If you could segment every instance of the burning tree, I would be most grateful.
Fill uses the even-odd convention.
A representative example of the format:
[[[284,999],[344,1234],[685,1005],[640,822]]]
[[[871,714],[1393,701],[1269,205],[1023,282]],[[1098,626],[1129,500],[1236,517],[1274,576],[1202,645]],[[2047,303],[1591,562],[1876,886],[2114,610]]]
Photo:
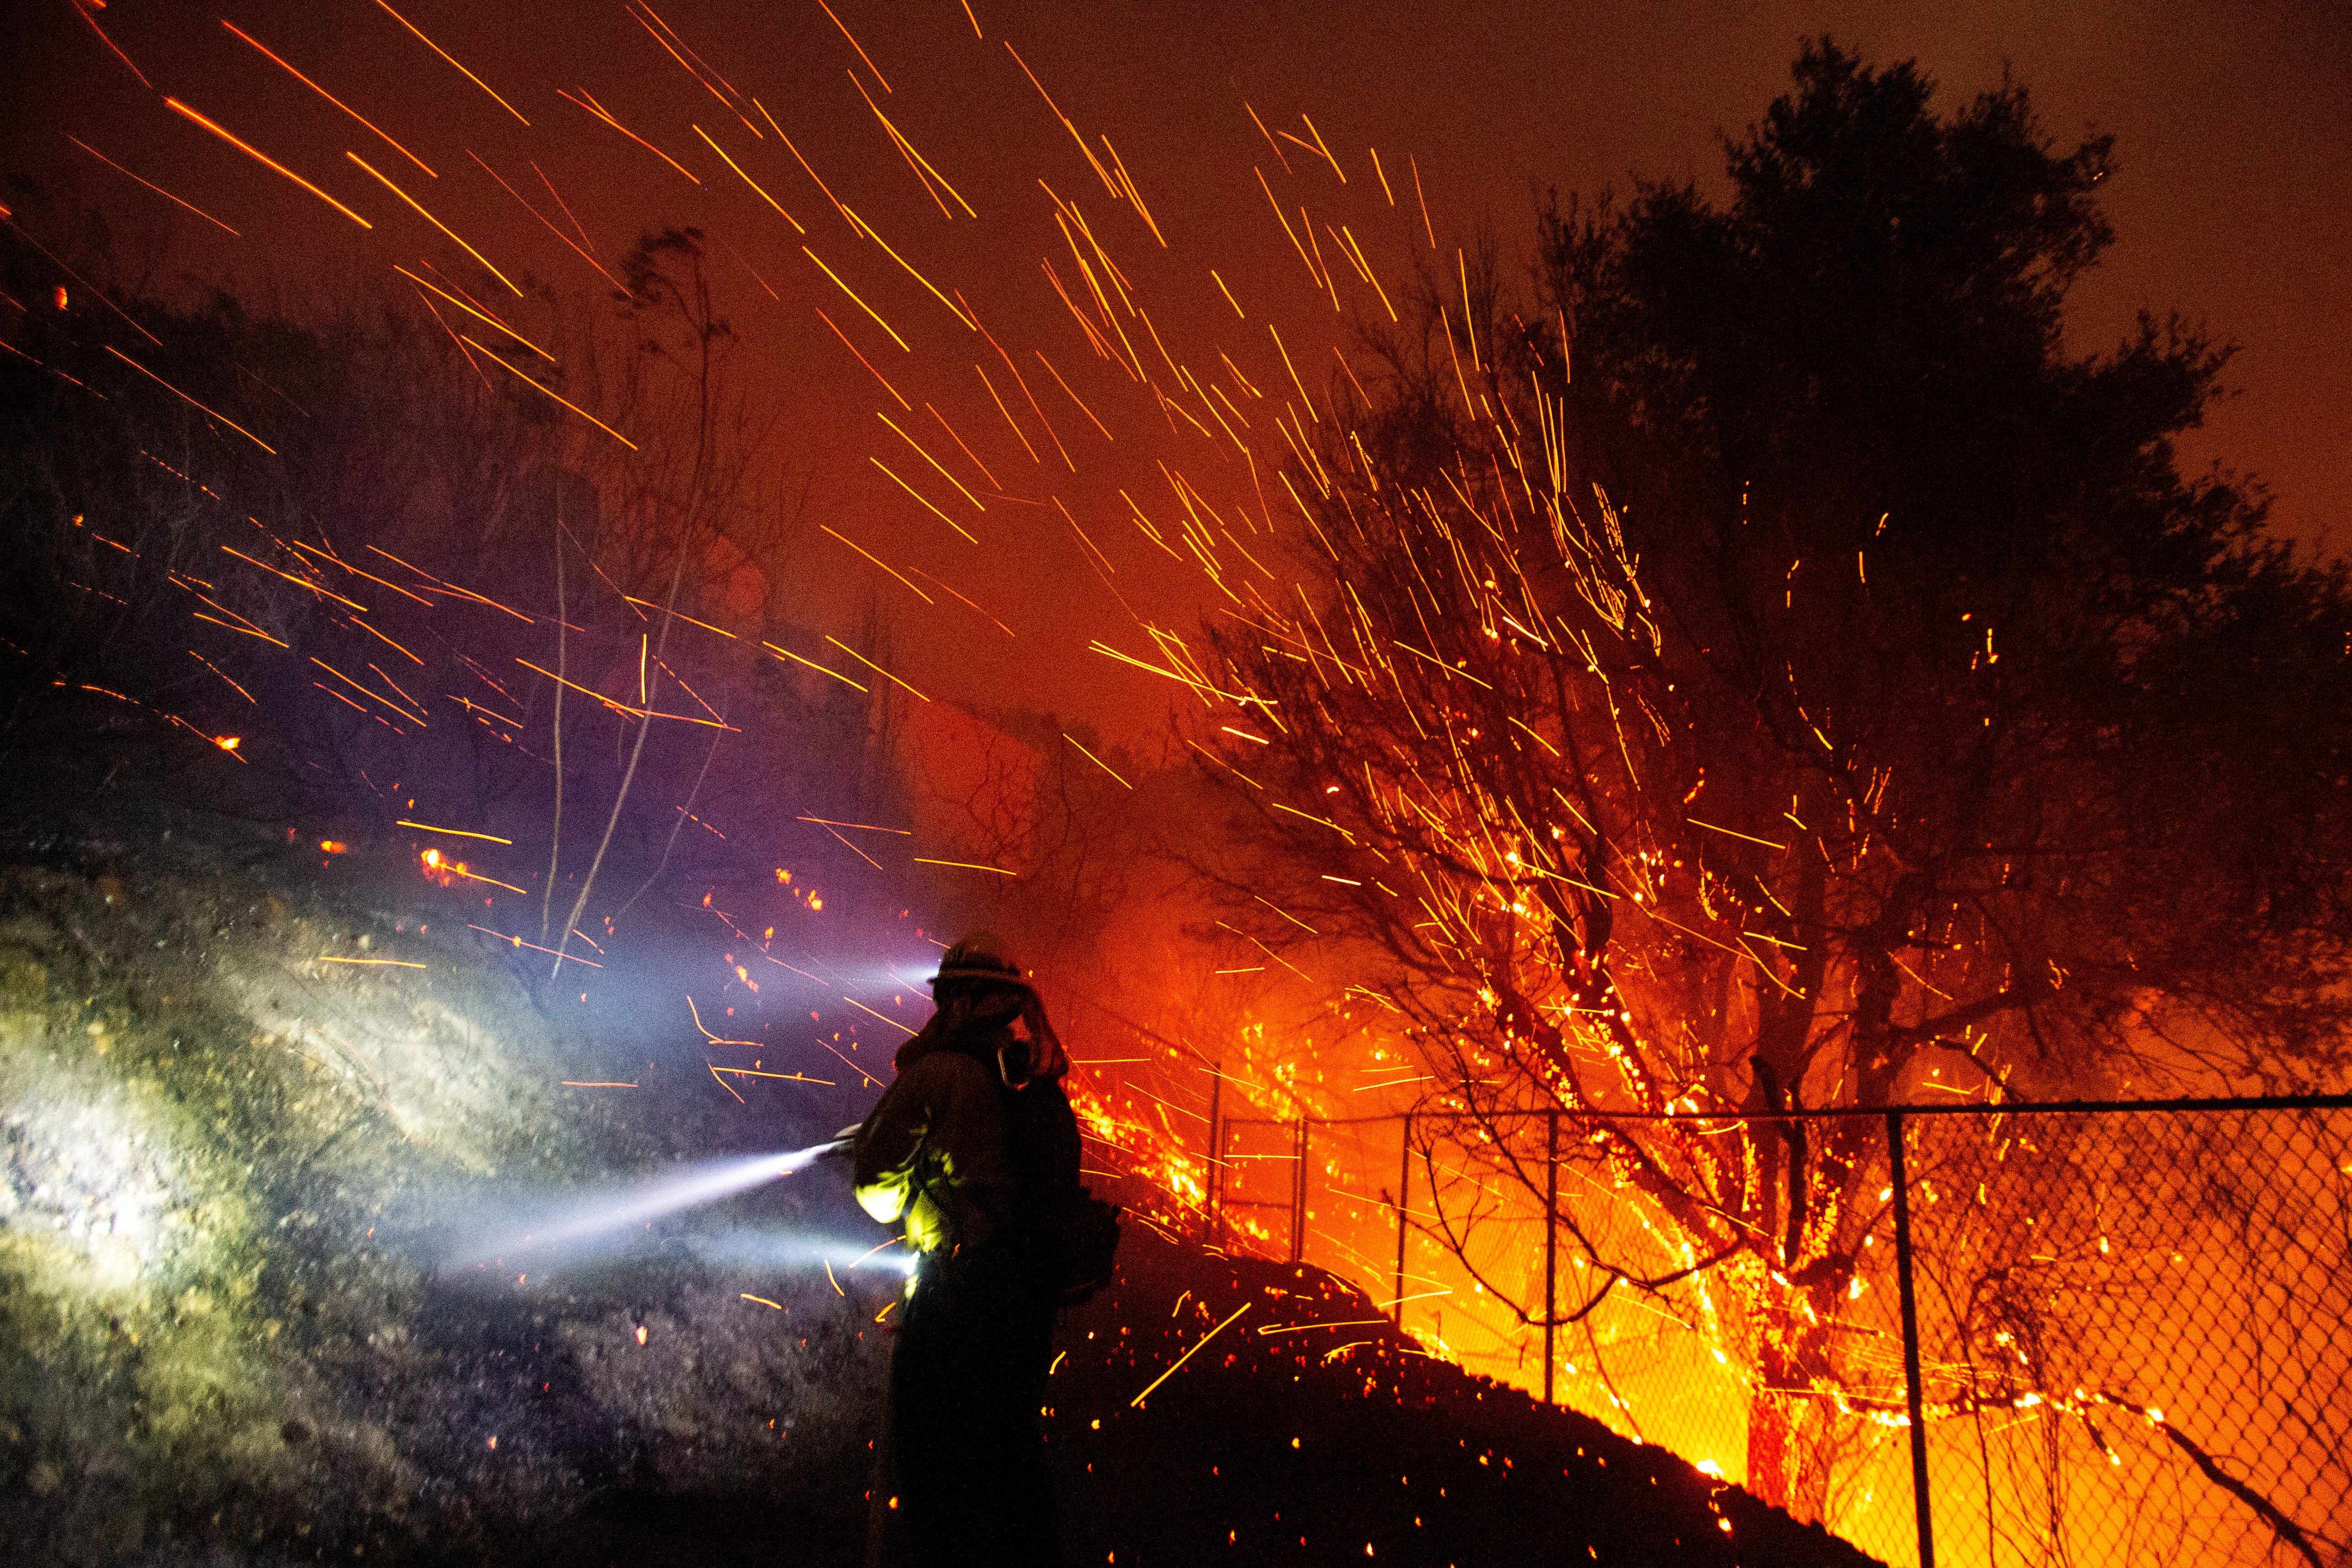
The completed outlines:
[[[2086,360],[2064,353],[2061,305],[2111,237],[2094,198],[2111,168],[2106,140],[2053,149],[2013,84],[1939,118],[1910,66],[1874,72],[1823,42],[1798,59],[1795,89],[1729,150],[1730,204],[1649,185],[1627,206],[1550,210],[1532,301],[1517,307],[1467,263],[1428,286],[1420,334],[1374,340],[1390,374],[1374,405],[1339,403],[1291,468],[1319,592],[1216,626],[1197,682],[1224,704],[1231,793],[1254,847],[1227,884],[1280,906],[1256,927],[1268,943],[1322,942],[1362,956],[1439,1079],[1420,1125],[1467,1161],[1478,1205],[1547,1207],[1575,1264],[1556,1303],[1473,1258],[1459,1208],[1432,1222],[1522,1322],[1580,1322],[1615,1292],[1642,1292],[1696,1321],[1745,1370],[1750,1488],[1817,1518],[1841,1445],[1900,1399],[1832,1321],[1867,1282],[1873,1234],[1885,1228],[1886,1148],[1876,1121],[1643,1121],[1609,1112],[1759,1114],[2099,1083],[2307,1081],[2342,1068],[2347,656],[2352,618],[2341,569],[2313,570],[2262,532],[2260,491],[2221,474],[2185,479],[2170,446],[2216,396],[2225,353],[2175,320]],[[1543,1137],[1557,1112],[1561,1192],[1548,1192]]]

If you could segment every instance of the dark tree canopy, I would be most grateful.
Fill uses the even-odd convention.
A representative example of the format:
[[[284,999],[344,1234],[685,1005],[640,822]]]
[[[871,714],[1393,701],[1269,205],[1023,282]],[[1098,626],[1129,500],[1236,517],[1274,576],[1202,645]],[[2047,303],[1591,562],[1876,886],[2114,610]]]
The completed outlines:
[[[2295,955],[2275,951],[2294,1006],[2282,1012],[2246,987],[2233,933],[2318,936],[2332,953],[2346,930],[2341,830],[2347,758],[2338,721],[2345,598],[2340,574],[2306,568],[2263,533],[2260,489],[2225,475],[2182,476],[2171,443],[2218,395],[2226,353],[2174,317],[2095,357],[2071,356],[2062,334],[2065,293],[2113,238],[2095,195],[2112,170],[2111,138],[2053,147],[2014,82],[1939,119],[1928,106],[1933,85],[1908,64],[1874,71],[1825,41],[1806,46],[1789,93],[1727,152],[1734,195],[1720,210],[1688,187],[1644,186],[1626,209],[1547,213],[1539,272],[1549,316],[1567,336],[1528,339],[1530,357],[1570,367],[1565,426],[1582,473],[1622,506],[1628,547],[1642,559],[1700,691],[1755,711],[1777,750],[1822,773],[1892,773],[1878,825],[1913,872],[1919,907],[1973,859],[2113,860],[2088,905],[2065,873],[2039,879],[2038,900],[2089,936],[2126,939],[2110,977],[2116,993],[2138,988],[2135,959],[2165,949],[2216,981],[2262,1063],[2274,1047],[2325,1049],[2335,1016]],[[2098,767],[2109,793],[2056,800],[2061,764]]]
[[[2263,532],[2260,490],[2222,473],[2184,477],[2170,444],[2215,398],[2227,353],[2174,319],[2084,358],[2062,335],[2065,293],[2112,237],[2095,201],[2109,145],[2053,146],[2015,83],[1939,117],[1916,68],[1871,69],[1823,41],[1800,56],[1793,87],[1728,153],[1733,196],[1720,208],[1689,187],[1643,186],[1626,206],[1568,205],[1544,215],[1532,299],[1431,288],[1419,339],[1376,340],[1391,374],[1353,433],[1297,467],[1326,589],[1318,604],[1216,634],[1219,681],[1267,744],[1233,746],[1236,796],[1266,853],[1238,878],[1295,919],[1259,929],[1270,943],[1314,931],[1373,960],[1439,1079],[1425,1109],[1473,1123],[1505,1186],[1538,1169],[1511,1154],[1516,1111],[1883,1106],[1940,1089],[1992,1100],[2038,1092],[2320,1080],[2342,1070],[2352,609],[2341,568],[2313,569]],[[1885,1216],[1885,1148],[1867,1123],[1678,1125],[1591,1120],[1572,1156],[1648,1205],[1687,1250],[1644,1258],[1587,1243],[1590,1289],[1662,1289],[1697,1267],[1733,1285],[1760,1395],[1751,1428],[1751,1482],[1799,1501],[1820,1487],[1854,1385],[1824,1329]]]

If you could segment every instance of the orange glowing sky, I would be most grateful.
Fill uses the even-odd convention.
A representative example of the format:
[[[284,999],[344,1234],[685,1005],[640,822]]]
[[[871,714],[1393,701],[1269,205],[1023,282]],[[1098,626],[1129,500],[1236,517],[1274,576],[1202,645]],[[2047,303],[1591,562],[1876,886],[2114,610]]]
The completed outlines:
[[[1290,252],[1252,173],[1263,167],[1284,202],[1351,228],[1391,295],[1488,225],[1507,260],[1525,247],[1537,189],[1625,192],[1636,175],[1720,185],[1719,132],[1738,132],[1782,87],[1801,35],[1826,31],[1877,65],[1915,57],[1953,102],[2015,69],[2053,136],[2114,132],[2121,172],[2107,199],[2119,243],[2078,292],[2069,331],[2083,353],[2112,343],[2139,310],[2177,310],[2240,346],[2227,401],[2189,450],[2266,478],[2283,533],[2333,544],[2352,435],[2352,34],[2326,5],[1145,5],[842,0],[833,7],[868,59],[814,1],[671,0],[659,14],[732,87],[761,102],[835,192],[927,275],[964,295],[1022,363],[1075,462],[1033,461],[997,422],[971,365],[996,362],[967,330],[851,231],[796,163],[684,71],[621,5],[487,7],[405,0],[399,12],[515,107],[506,110],[369,0],[210,8],[121,0],[89,14],[152,82],[145,88],[68,0],[47,0],[17,16],[0,87],[0,158],[7,175],[101,207],[162,283],[226,277],[257,300],[336,300],[398,283],[392,264],[465,269],[467,258],[344,155],[355,151],[505,271],[591,301],[607,286],[484,174],[473,153],[512,180],[543,168],[608,263],[645,229],[691,223],[708,229],[722,307],[744,338],[736,367],[780,420],[769,485],[885,557],[951,582],[1015,634],[947,601],[927,607],[812,527],[804,549],[809,621],[839,628],[869,599],[895,618],[909,679],[944,696],[1058,710],[1144,736],[1172,689],[1084,651],[1091,638],[1149,651],[1129,613],[1188,631],[1217,596],[1126,521],[1122,488],[1168,526],[1167,462],[1221,506],[1250,512],[1251,478],[1169,422],[1082,341],[1038,268],[1063,249],[1040,179],[1087,212],[1180,360],[1206,375],[1222,350],[1251,378],[1280,379],[1265,325],[1328,381],[1350,328]],[[814,313],[824,307],[914,404],[936,403],[1002,482],[969,544],[908,502],[871,464],[896,438],[873,416],[900,412]],[[1010,43],[1089,139],[1110,138],[1171,244],[1161,249],[1129,209],[1109,201],[1004,46]],[[222,121],[375,222],[366,232],[164,108],[167,94]],[[945,218],[884,139],[858,82],[982,216]],[[224,15],[432,164],[430,179],[220,26]],[[583,90],[703,178],[696,186],[557,94]],[[1287,176],[1244,103],[1276,129],[1326,137],[1347,184],[1291,144]],[[910,344],[893,346],[808,263],[803,244],[856,285]],[[98,162],[74,138],[242,231],[234,239]],[[706,132],[810,232],[799,235],[719,163]],[[1041,349],[1112,434],[1099,435],[1030,357]],[[1051,504],[1061,501],[1117,572],[1107,584]],[[1431,252],[1408,184],[1417,165],[1439,248]],[[1259,479],[1270,485],[1282,447],[1258,431]],[[1373,148],[1402,203],[1391,208],[1374,183]],[[1248,313],[1238,320],[1209,280],[1212,267]],[[1370,289],[1341,302],[1377,314]]]

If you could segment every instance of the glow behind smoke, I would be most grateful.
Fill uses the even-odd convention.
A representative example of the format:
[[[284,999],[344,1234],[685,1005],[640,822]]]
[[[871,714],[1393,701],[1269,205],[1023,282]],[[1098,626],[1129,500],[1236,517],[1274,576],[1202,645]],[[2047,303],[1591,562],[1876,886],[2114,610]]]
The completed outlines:
[[[845,1144],[838,1139],[799,1150],[708,1163],[618,1187],[594,1190],[542,1205],[527,1218],[501,1215],[495,1231],[474,1230],[445,1249],[444,1263],[466,1267],[525,1258],[544,1260],[547,1255],[593,1251],[620,1238],[616,1233],[643,1229],[655,1221],[750,1190],[803,1169]]]

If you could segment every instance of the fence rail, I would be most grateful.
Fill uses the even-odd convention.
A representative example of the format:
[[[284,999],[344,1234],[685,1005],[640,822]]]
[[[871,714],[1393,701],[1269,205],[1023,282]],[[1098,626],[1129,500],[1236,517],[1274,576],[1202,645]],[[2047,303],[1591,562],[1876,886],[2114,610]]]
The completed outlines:
[[[1750,1114],[1528,1111],[1283,1119],[1213,1113],[1206,1226],[1216,1239],[1323,1263],[1382,1286],[1400,1328],[1418,1302],[1423,1329],[1470,1360],[1527,1353],[1540,1329],[1540,1378],[1507,1369],[1549,1402],[1568,1394],[1613,1424],[1744,1476],[1762,1410],[1782,1429],[1841,1433],[1819,1510],[1832,1527],[1891,1563],[1994,1564],[2154,1560],[2339,1568],[2352,1563],[2352,1096],[1911,1105]],[[1563,1149],[1563,1135],[1599,1121],[1799,1124],[1860,1119],[1885,1128],[1885,1250],[1874,1218],[1835,1323],[1843,1384],[1771,1387],[1722,1351],[1727,1313],[1699,1269],[1613,1300],[1606,1284],[1572,1314],[1563,1311],[1561,1237],[1608,1233],[1655,1250],[1628,1197],[1601,1191]],[[1352,1189],[1351,1176],[1384,1167],[1375,1144],[1395,1151],[1394,1189]],[[1507,1162],[1526,1198],[1516,1211],[1481,1174]],[[1444,1278],[1449,1259],[1475,1281],[1468,1307],[1458,1289],[1409,1289]],[[1393,1257],[1373,1257],[1365,1240],[1392,1226]],[[1590,1350],[1566,1360],[1561,1337],[1573,1329]]]

